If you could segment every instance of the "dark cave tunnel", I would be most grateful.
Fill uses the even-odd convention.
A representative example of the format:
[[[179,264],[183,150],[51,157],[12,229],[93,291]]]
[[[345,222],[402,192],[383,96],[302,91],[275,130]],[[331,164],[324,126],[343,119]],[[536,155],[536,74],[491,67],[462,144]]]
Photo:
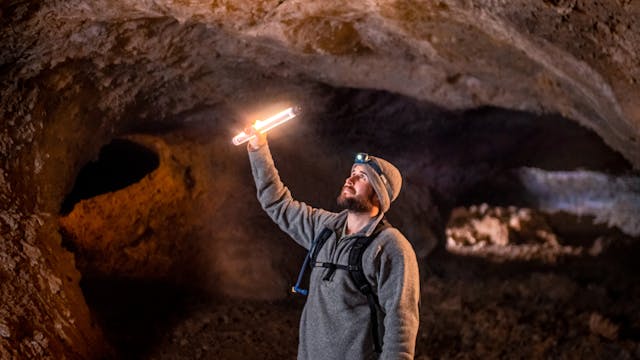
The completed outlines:
[[[446,224],[453,208],[485,203],[491,206],[531,206],[532,202],[512,174],[513,170],[522,167],[534,167],[551,171],[568,171],[583,169],[611,174],[623,174],[632,168],[622,156],[608,148],[597,135],[575,123],[556,115],[540,115],[489,107],[459,112],[452,112],[401,96],[385,92],[353,89],[333,89],[325,111],[308,115],[313,122],[311,131],[337,149],[352,152],[364,147],[377,153],[403,159],[403,165],[416,164],[419,170],[409,171],[412,176],[423,176],[421,183],[430,187],[434,194],[435,206]],[[187,309],[208,301],[210,295],[195,288],[160,279],[149,280],[104,274],[100,276],[84,276],[81,285],[88,303],[119,355],[145,359],[163,339],[163,334],[191,315]],[[73,189],[62,204],[61,215],[67,215],[78,201],[125,188],[141,179],[159,166],[158,156],[150,149],[129,140],[115,139],[101,149],[98,161],[87,164],[78,175]],[[482,260],[462,258],[447,253],[440,244],[428,258],[430,264],[427,271],[436,276],[469,277],[474,272],[505,278],[505,268],[521,271],[550,271],[551,266],[518,262],[514,264],[488,264]],[[166,127],[168,133],[201,127],[198,122],[187,122]],[[583,262],[578,262],[559,272],[579,273],[587,267]],[[607,232],[605,228],[590,225],[593,219],[587,219],[586,232]],[[560,222],[580,227],[581,222],[569,216]],[[437,228],[440,243],[445,237],[441,223]],[[288,297],[286,301],[301,307],[301,300]],[[156,129],[148,130],[157,137],[166,135]],[[584,282],[588,283],[598,276],[591,273]],[[632,326],[627,326],[627,334],[636,331]]]
[[[129,140],[116,138],[101,148],[97,159],[84,165],[77,176],[72,189],[62,203],[60,213],[65,215],[72,211],[75,204],[82,200],[87,199],[103,194],[119,190],[137,182],[157,168],[159,164],[158,154],[146,147]]]

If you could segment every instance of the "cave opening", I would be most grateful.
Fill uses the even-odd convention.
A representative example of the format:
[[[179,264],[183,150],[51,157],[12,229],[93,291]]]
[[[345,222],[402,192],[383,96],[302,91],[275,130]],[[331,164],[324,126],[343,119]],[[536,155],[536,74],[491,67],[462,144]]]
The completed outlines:
[[[155,152],[144,146],[127,139],[116,138],[101,148],[97,159],[86,164],[80,171],[70,192],[63,200],[60,211],[62,215],[69,214],[75,205],[82,200],[122,189],[139,181],[158,167],[159,163],[159,157]]]

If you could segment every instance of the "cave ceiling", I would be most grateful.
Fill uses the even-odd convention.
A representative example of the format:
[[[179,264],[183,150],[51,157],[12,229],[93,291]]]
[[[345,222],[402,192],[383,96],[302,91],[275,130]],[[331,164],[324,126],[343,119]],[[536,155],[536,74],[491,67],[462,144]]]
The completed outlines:
[[[10,90],[19,91],[27,82],[39,82],[38,90],[73,94],[72,86],[99,93],[99,99],[88,99],[117,130],[122,118],[159,121],[199,106],[225,104],[248,108],[247,97],[259,97],[266,103],[277,93],[308,105],[315,101],[297,87],[316,81],[333,86],[384,90],[431,102],[451,110],[487,106],[535,112],[559,113],[596,132],[606,143],[638,167],[640,160],[640,105],[635,101],[640,85],[640,65],[637,48],[640,43],[639,5],[631,1],[582,2],[574,1],[365,1],[347,5],[337,2],[271,1],[80,1],[4,4],[2,18],[9,21],[3,32],[2,68]]]

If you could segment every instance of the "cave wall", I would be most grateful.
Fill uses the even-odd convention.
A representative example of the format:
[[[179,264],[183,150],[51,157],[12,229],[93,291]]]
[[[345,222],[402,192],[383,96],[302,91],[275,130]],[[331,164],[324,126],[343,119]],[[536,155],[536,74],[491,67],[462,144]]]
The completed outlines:
[[[560,113],[592,130],[636,167],[640,166],[640,106],[634,101],[639,89],[638,45],[640,5],[629,1],[578,2],[574,1],[443,1],[429,4],[397,1],[345,5],[337,2],[307,3],[295,1],[144,2],[134,1],[76,1],[64,2],[9,1],[0,5],[0,173],[1,281],[0,354],[4,357],[88,358],[104,352],[100,332],[91,319],[78,284],[80,275],[72,255],[62,248],[56,216],[81,167],[99,154],[100,147],[121,134],[165,130],[187,119],[206,115],[222,140],[230,137],[263,103],[280,99],[300,103],[314,114],[327,103],[314,91],[317,82],[333,86],[386,90],[454,110],[487,105],[543,113]],[[401,209],[413,215],[411,221],[436,211],[424,202],[403,201]],[[417,199],[432,198],[417,175],[408,184]],[[415,231],[414,238],[443,226],[444,218]],[[324,138],[318,146],[333,145]],[[233,238],[235,234],[222,234],[220,238]]]

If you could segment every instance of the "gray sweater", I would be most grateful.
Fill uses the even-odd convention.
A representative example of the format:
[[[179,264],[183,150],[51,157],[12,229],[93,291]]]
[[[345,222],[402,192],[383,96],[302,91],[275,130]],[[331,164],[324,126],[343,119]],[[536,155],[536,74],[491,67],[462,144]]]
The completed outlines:
[[[300,320],[298,359],[334,359],[338,360],[375,359],[413,359],[419,320],[419,276],[417,262],[413,248],[407,240],[397,229],[391,227],[382,231],[363,253],[363,271],[378,297],[381,310],[378,317],[383,348],[380,357],[375,353],[371,332],[370,309],[366,298],[356,287],[347,271],[338,270],[327,280],[322,279],[329,269],[314,266],[310,276],[309,294]],[[275,223],[299,244],[307,249],[320,232],[326,227],[334,230],[317,256],[317,261],[347,265],[349,251],[357,235],[370,235],[383,216],[376,217],[359,233],[340,238],[347,218],[347,211],[336,213],[313,207],[293,199],[290,192],[281,182],[268,147],[264,146],[248,153],[256,186],[258,199],[263,208]]]

